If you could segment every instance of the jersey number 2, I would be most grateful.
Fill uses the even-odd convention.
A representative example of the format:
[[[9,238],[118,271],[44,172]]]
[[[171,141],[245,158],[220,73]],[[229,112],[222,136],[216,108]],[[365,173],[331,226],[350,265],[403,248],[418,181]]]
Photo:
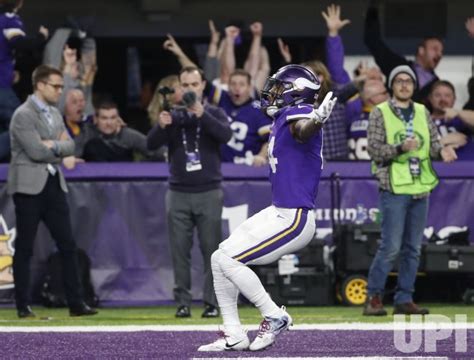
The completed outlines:
[[[248,131],[248,125],[244,123],[236,121],[233,121],[230,126],[233,131],[233,135],[231,139],[227,144],[230,147],[238,151],[242,151],[244,148],[244,141],[246,138]]]

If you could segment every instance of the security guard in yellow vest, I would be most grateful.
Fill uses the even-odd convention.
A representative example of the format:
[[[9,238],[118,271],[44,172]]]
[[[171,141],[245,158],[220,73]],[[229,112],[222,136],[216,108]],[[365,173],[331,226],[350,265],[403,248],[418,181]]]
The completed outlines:
[[[412,98],[416,83],[416,75],[409,66],[402,65],[394,68],[390,74],[388,84],[392,91],[392,98],[376,107],[370,114],[368,130],[368,151],[373,163],[373,171],[378,180],[380,192],[379,206],[382,217],[382,241],[372,263],[368,278],[368,299],[363,311],[363,315],[387,315],[382,303],[383,293],[387,277],[397,257],[399,258],[397,290],[394,299],[394,314],[429,314],[428,309],[421,308],[413,302],[414,285],[419,262],[420,249],[427,218],[428,206],[428,195],[438,183],[438,178],[432,166],[431,159],[442,158],[446,163],[456,160],[456,154],[452,147],[444,147],[440,144],[437,131],[424,105],[412,102]]]

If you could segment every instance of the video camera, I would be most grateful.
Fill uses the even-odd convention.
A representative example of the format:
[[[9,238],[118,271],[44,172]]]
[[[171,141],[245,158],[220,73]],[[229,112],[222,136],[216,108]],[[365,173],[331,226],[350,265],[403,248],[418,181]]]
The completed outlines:
[[[163,97],[163,109],[166,111],[170,111],[171,109],[171,105],[168,99],[168,95],[172,94],[176,91],[174,89],[167,86],[162,86],[157,90],[159,94],[161,94]]]

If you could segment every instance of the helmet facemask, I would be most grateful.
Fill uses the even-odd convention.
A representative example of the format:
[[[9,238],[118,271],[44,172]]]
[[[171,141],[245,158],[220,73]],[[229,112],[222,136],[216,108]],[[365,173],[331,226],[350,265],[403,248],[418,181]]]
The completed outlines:
[[[318,95],[320,87],[319,80],[309,70],[298,65],[289,65],[279,70],[274,76],[268,78],[261,93],[261,106],[267,115],[272,116],[280,110],[287,107],[303,103],[313,105]]]
[[[262,108],[267,114],[271,116],[279,110],[284,104],[284,100],[282,96],[284,92],[293,87],[293,84],[289,82],[284,82],[278,79],[272,78],[274,77],[269,77],[266,82],[262,91],[261,92],[261,100]]]

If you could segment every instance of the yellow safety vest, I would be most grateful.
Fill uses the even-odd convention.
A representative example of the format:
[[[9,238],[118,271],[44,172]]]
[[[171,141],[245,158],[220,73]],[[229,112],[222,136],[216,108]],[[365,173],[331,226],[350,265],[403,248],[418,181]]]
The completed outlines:
[[[414,103],[413,133],[420,145],[418,149],[409,152],[403,153],[392,160],[389,169],[390,182],[393,193],[400,194],[414,195],[429,192],[436,187],[439,181],[435,172],[430,158],[430,134],[424,105],[418,103]],[[397,116],[390,107],[387,101],[377,106],[383,114],[384,124],[386,132],[387,143],[394,145],[403,143],[406,137],[406,123]],[[410,172],[409,158],[418,158],[421,172],[420,176],[413,176]]]

